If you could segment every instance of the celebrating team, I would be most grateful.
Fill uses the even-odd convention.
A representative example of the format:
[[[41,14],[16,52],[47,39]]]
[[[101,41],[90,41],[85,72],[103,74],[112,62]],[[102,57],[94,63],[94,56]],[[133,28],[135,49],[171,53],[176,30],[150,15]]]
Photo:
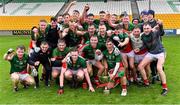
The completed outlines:
[[[58,94],[64,94],[64,85],[69,84],[71,88],[76,88],[81,85],[85,90],[89,85],[89,91],[96,92],[93,86],[100,87],[105,87],[105,90],[109,90],[116,87],[120,83],[122,88],[121,96],[127,96],[127,85],[133,83],[147,87],[151,84],[150,83],[154,84],[156,80],[160,79],[162,86],[162,95],[166,95],[168,91],[166,81],[166,76],[164,72],[163,65],[165,61],[165,50],[162,44],[162,37],[164,34],[163,25],[161,20],[155,18],[155,12],[152,10],[145,10],[141,12],[141,19],[133,18],[132,23],[130,22],[130,18],[126,12],[122,12],[120,16],[103,11],[99,11],[99,19],[96,19],[92,13],[88,13],[89,5],[85,5],[83,12],[81,16],[78,10],[74,10],[72,15],[65,13],[64,15],[60,15],[56,18],[52,17],[49,25],[46,20],[40,20],[38,27],[33,26],[29,49],[29,56],[25,52],[25,48],[22,44],[17,47],[16,52],[12,49],[9,49],[7,53],[4,55],[4,59],[10,61],[11,67],[10,75],[13,82],[14,90],[18,92],[18,83],[21,82],[25,88],[30,85],[34,85],[35,88],[39,88],[39,78],[38,69],[41,63],[42,65],[42,80],[44,80],[46,86],[50,86],[54,79],[59,84]],[[106,84],[104,78],[107,77]]]

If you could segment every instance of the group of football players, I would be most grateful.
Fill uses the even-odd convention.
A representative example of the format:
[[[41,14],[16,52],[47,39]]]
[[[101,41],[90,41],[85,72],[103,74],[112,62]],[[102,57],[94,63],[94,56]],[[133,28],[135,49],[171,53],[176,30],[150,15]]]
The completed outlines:
[[[99,11],[99,16],[96,16],[92,13],[88,13],[89,5],[85,5],[82,15],[78,10],[74,10],[71,15],[67,13],[60,15],[56,18],[52,17],[49,24],[46,20],[40,20],[39,25],[32,28],[32,32],[28,54],[25,53],[25,47],[22,45],[17,46],[16,51],[10,48],[4,56],[4,59],[10,61],[11,65],[10,75],[13,82],[14,91],[18,91],[18,83],[21,82],[26,89],[29,85],[34,85],[34,88],[39,88],[39,75],[38,70],[41,63],[42,65],[42,75],[41,79],[44,81],[46,86],[50,86],[52,82],[56,82],[59,85],[58,94],[64,94],[64,85],[70,85],[71,88],[77,88],[81,85],[84,90],[88,87],[90,92],[95,92],[94,87],[99,88],[104,87],[105,91],[103,92],[108,92],[119,84],[121,84],[122,89],[121,96],[127,96],[127,86],[134,84],[147,87],[151,84],[153,84],[157,81],[161,81],[162,89],[161,95],[166,95],[168,91],[166,81],[166,77],[163,66],[165,61],[165,50],[162,44],[162,37],[164,34],[163,25],[161,20],[155,18],[155,12],[152,10],[145,10],[140,13],[141,18],[134,18],[130,22],[130,17],[126,12],[122,12],[120,16],[103,11]]]

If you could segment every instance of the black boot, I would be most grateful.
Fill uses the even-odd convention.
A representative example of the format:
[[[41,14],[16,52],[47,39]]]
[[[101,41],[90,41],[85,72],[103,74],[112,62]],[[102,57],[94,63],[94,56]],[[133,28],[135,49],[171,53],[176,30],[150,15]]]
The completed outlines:
[[[39,76],[38,74],[35,78],[34,76],[35,84],[34,88],[39,88]]]

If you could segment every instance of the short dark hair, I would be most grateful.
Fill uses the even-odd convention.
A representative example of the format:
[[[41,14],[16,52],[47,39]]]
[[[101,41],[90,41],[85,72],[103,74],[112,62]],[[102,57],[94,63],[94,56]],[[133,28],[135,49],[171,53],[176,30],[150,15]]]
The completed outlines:
[[[103,14],[107,12],[104,11],[100,11],[99,14]]]
[[[91,39],[93,37],[99,38],[96,36],[98,35],[93,35],[89,38]]]
[[[41,45],[49,45],[48,42],[44,41],[43,42],[42,40]]]
[[[117,18],[117,14],[112,14],[112,16],[116,16]]]
[[[30,29],[32,30],[39,27],[35,26],[34,26]]]
[[[69,13],[65,13],[64,15],[63,13],[63,17],[67,15],[70,16],[70,14]]]
[[[57,18],[53,17],[52,16],[50,20],[56,22],[57,20]]]
[[[16,51],[18,49],[24,50],[25,52],[26,49],[24,45],[19,45],[16,47]]]
[[[94,14],[93,13],[89,13],[87,16],[87,17],[92,16],[94,17]]]
[[[133,17],[132,23],[134,20],[138,20],[139,23],[139,18],[135,17],[134,19]]]
[[[90,24],[89,23],[88,28],[92,26],[95,27],[95,25],[94,24]]]
[[[152,27],[150,23],[149,22],[145,22],[143,25],[143,26],[147,26],[148,25]]]
[[[116,30],[123,29],[123,25],[119,24],[115,27]]]
[[[71,52],[78,52],[77,48],[72,48]]]
[[[140,29],[140,30],[142,29],[138,26],[136,26],[132,29],[134,30],[135,29]]]
[[[110,43],[109,42],[113,43],[112,39],[110,38],[109,37],[106,41],[106,43]]]
[[[78,11],[78,10],[73,10],[73,12],[81,13]]]

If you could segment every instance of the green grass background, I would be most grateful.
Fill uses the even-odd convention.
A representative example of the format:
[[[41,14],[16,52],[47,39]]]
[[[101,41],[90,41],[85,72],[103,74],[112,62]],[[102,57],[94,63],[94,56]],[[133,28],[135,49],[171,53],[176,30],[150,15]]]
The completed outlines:
[[[3,54],[10,48],[14,48],[14,50],[16,46],[20,44],[24,44],[27,49],[30,40],[29,36],[0,36],[0,104],[180,104],[180,37],[178,36],[164,37],[163,39],[163,43],[166,49],[167,53],[167,58],[165,64],[165,70],[167,77],[167,81],[169,89],[169,91],[168,95],[164,97],[160,95],[161,89],[160,83],[156,83],[155,85],[151,85],[149,88],[139,87],[132,85],[128,87],[128,95],[125,97],[121,97],[120,94],[120,87],[113,89],[111,94],[110,95],[106,95],[102,93],[103,89],[96,89],[96,92],[94,93],[89,92],[80,88],[78,89],[70,89],[67,85],[65,88],[65,94],[61,95],[62,96],[56,94],[58,87],[58,86],[54,84],[51,85],[51,87],[46,88],[42,82],[41,81],[40,87],[39,89],[35,89],[31,87],[27,89],[23,89],[21,85],[19,92],[16,92],[16,93],[12,91],[12,87],[9,72],[10,67],[9,62],[3,60]]]

